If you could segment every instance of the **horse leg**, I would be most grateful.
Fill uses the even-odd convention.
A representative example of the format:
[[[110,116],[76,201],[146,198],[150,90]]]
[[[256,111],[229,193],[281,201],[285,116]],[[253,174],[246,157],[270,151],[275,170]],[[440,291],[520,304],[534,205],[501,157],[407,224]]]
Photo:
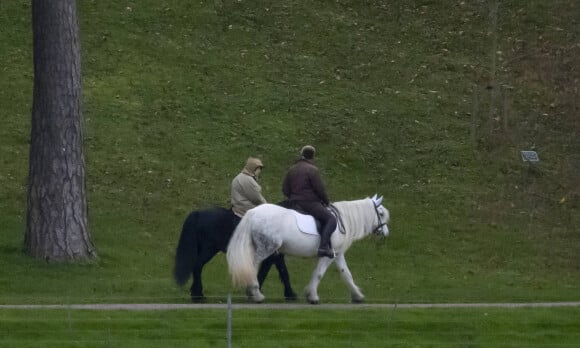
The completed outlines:
[[[192,302],[201,302],[205,301],[205,296],[203,295],[202,272],[204,265],[210,261],[217,252],[217,250],[208,251],[204,250],[198,257],[194,263],[193,272],[193,282],[190,290]]]
[[[318,286],[326,271],[330,265],[335,260],[327,257],[321,257],[318,259],[318,263],[312,275],[311,281],[305,289],[306,300],[312,304],[319,304],[319,297],[317,291]]]
[[[284,254],[277,253],[272,256],[271,257],[275,263],[277,269],[279,273],[279,277],[284,286],[284,295],[285,299],[293,301],[297,299],[297,295],[293,290],[291,286],[289,274],[286,265],[285,261]]]
[[[249,301],[257,303],[262,303],[266,297],[262,294],[260,284],[257,278],[255,278],[255,280],[246,288],[246,292]],[[256,258],[255,263],[258,264],[261,262]]]
[[[276,255],[274,254],[265,259],[261,264],[259,269],[258,276],[258,280],[260,288],[261,289],[270,270],[273,263],[275,263],[275,259]]]
[[[252,284],[247,287],[246,292],[249,301],[256,303],[261,303],[264,301],[265,297],[262,293],[260,283],[259,283],[257,278],[255,278],[255,280]],[[256,255],[255,264],[259,264],[261,263],[261,259],[259,258],[257,254]]]
[[[293,290],[290,283],[289,274],[285,264],[284,255],[279,253],[274,253],[265,259],[261,264],[258,274],[258,281],[261,289],[264,283],[268,273],[271,268],[272,264],[275,264],[278,271],[280,280],[284,286],[284,296],[286,300],[293,301],[297,299],[297,295]]]
[[[266,297],[262,294],[260,284],[257,278],[255,278],[255,281],[250,285],[246,288],[246,292],[249,301],[257,303],[262,303]],[[260,261],[257,256],[255,260],[256,264],[260,264]]]
[[[270,256],[278,249],[281,243],[276,243],[272,241],[267,238],[258,238],[258,243],[254,239],[255,247],[255,259],[254,261],[256,265],[260,265]],[[254,283],[247,287],[247,293],[249,300],[258,303],[264,302],[265,297],[260,290],[260,283],[256,277]],[[271,266],[271,262],[270,265],[266,265],[267,269],[263,271],[260,266],[260,273],[264,273],[263,274],[264,279]]]
[[[359,288],[354,282],[352,275],[347,265],[344,254],[339,254],[336,258],[336,265],[343,279],[346,283],[351,293],[351,301],[354,303],[362,303],[366,297],[362,293]]]

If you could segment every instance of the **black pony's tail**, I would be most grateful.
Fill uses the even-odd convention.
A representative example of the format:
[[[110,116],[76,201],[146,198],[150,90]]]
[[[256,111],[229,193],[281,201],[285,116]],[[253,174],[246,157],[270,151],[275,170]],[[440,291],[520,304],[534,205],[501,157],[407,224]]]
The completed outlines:
[[[176,251],[174,270],[174,279],[179,286],[183,286],[188,280],[193,271],[193,267],[195,260],[197,257],[197,239],[195,234],[198,218],[198,212],[192,212],[184,222],[179,242]]]

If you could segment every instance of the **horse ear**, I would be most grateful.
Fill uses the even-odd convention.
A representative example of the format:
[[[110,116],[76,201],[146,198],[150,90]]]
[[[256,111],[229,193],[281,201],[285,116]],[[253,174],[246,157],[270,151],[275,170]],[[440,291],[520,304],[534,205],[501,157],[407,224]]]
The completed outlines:
[[[383,200],[383,196],[379,196],[381,197],[378,197],[376,203],[377,201],[377,205],[381,205]]]
[[[377,196],[376,192],[371,198],[371,200],[376,201],[377,197]]]

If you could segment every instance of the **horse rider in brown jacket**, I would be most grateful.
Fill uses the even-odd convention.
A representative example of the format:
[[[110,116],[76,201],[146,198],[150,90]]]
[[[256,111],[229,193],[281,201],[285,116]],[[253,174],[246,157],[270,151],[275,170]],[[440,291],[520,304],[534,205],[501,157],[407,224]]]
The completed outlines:
[[[316,149],[308,144],[301,149],[301,158],[289,169],[283,182],[282,190],[292,206],[311,215],[321,223],[320,238],[320,245],[318,251],[318,257],[325,257],[334,258],[335,254],[331,247],[330,242],[331,235],[336,228],[337,224],[336,218],[330,212],[327,208],[330,202],[318,169],[313,162]]]
[[[231,187],[231,198],[232,210],[237,217],[240,218],[249,210],[259,205],[267,202],[261,194],[261,187],[257,181],[263,167],[261,160],[257,158],[249,157],[245,166],[241,172],[232,180]]]

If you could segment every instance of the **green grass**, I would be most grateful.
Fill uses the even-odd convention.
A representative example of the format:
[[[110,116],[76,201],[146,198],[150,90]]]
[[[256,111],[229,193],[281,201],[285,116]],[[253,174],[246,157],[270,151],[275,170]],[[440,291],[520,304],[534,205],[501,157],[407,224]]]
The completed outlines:
[[[354,244],[346,257],[354,277],[371,303],[459,302],[577,301],[580,290],[580,251],[578,103],[579,55],[577,44],[580,31],[577,1],[501,1],[497,24],[497,52],[493,52],[488,2],[382,1],[222,1],[200,2],[147,0],[137,2],[79,1],[83,59],[84,112],[90,227],[100,260],[86,265],[50,264],[29,258],[23,251],[26,204],[26,183],[32,84],[30,2],[18,0],[0,4],[0,303],[188,302],[188,291],[174,286],[171,273],[174,251],[183,220],[190,210],[228,204],[229,184],[249,155],[261,156],[266,166],[261,183],[268,201],[281,201],[280,181],[302,145],[308,143],[317,147],[319,164],[333,201],[351,200],[382,193],[392,216],[391,234],[386,241],[371,239]],[[231,287],[223,254],[205,268],[205,292],[213,302],[223,302],[230,292],[240,301],[244,291]],[[477,325],[456,336],[446,336],[452,344],[494,345],[492,331],[480,331],[481,311],[465,315],[460,325]],[[349,302],[347,290],[332,267],[320,285],[321,302]],[[292,282],[298,292],[307,284],[315,261],[288,258]],[[418,310],[401,329],[401,333],[414,325],[438,327],[433,315]],[[263,289],[269,302],[281,302],[282,290],[273,273]],[[499,325],[528,320],[528,312],[504,310]],[[542,162],[532,167],[520,161],[519,150],[536,149]],[[575,310],[529,310],[530,315],[566,316]],[[548,340],[567,332],[564,325],[539,334]],[[497,88],[487,90],[495,54]],[[130,324],[135,313],[106,313]],[[426,334],[415,338],[419,346],[440,339]],[[108,346],[100,332],[91,344]],[[0,317],[34,314],[2,311]],[[376,342],[374,338],[356,335],[352,339]],[[128,345],[148,344],[129,338]],[[517,331],[505,332],[509,340]]]
[[[307,347],[318,346],[322,347],[447,346],[494,346],[557,347],[574,346],[578,344],[580,324],[577,319],[579,311],[574,308],[541,309],[537,308],[516,309],[480,308],[476,309],[421,309],[352,310],[348,311],[332,310],[233,310],[232,315],[232,347]],[[0,322],[6,335],[0,338],[0,345],[14,347],[155,347],[166,345],[173,347],[224,347],[227,342],[227,310],[118,311],[54,310],[3,310],[0,316]]]

